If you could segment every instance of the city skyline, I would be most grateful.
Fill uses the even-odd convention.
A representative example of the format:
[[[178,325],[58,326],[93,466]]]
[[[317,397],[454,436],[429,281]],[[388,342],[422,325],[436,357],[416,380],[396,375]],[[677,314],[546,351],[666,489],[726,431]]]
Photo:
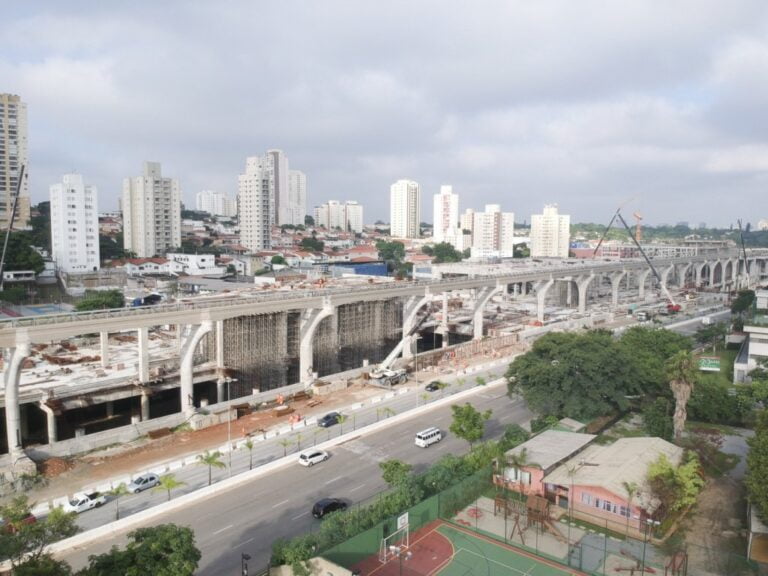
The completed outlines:
[[[66,172],[84,173],[101,192],[104,210],[116,209],[123,175],[148,158],[158,161],[179,180],[185,205],[193,206],[196,192],[213,189],[234,196],[243,158],[274,148],[282,149],[309,179],[307,208],[338,197],[359,198],[371,220],[386,220],[388,185],[399,179],[412,179],[422,185],[422,213],[429,214],[429,199],[446,181],[477,210],[487,203],[507,206],[525,220],[544,204],[556,203],[577,222],[604,222],[625,201],[650,224],[706,221],[718,227],[766,217],[768,202],[763,199],[768,181],[768,126],[760,109],[768,86],[768,5],[746,0],[726,5],[714,2],[646,3],[490,2],[482,9],[439,2],[377,4],[332,2],[321,5],[230,3],[225,11],[214,5],[174,2],[95,6],[86,2],[14,4],[6,8],[0,27],[0,92],[18,94],[28,107],[30,198],[34,204],[46,199],[48,187]],[[251,35],[253,22],[266,23],[260,36]],[[276,24],[291,19],[290,35]],[[255,61],[256,74],[243,73]]]

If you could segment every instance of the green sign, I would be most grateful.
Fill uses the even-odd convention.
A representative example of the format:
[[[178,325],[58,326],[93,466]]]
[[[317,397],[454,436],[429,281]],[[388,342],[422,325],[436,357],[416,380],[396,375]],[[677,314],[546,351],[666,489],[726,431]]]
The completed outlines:
[[[720,372],[720,357],[700,357],[698,363],[699,361],[699,371],[711,371]]]

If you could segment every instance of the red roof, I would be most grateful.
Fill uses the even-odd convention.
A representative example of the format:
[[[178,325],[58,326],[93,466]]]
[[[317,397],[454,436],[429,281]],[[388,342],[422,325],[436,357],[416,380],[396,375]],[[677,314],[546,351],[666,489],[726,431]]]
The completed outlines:
[[[378,260],[374,258],[366,257],[358,257],[350,259],[350,262],[355,263],[362,263],[377,262]]]

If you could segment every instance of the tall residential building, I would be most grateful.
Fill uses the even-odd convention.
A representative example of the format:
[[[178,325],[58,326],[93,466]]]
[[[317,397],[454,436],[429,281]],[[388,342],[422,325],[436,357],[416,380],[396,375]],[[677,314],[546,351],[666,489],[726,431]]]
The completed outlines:
[[[229,217],[233,217],[237,215],[237,205],[236,200],[230,199],[226,193],[216,192],[207,190],[196,193],[196,210],[207,212],[212,215]]]
[[[558,208],[556,204],[544,205],[543,214],[531,216],[531,230],[530,235],[531,239],[530,254],[533,258],[551,257],[556,258],[567,258],[569,253],[570,225],[570,215],[558,215]]]
[[[433,238],[436,243],[445,242],[448,235],[453,238],[457,237],[454,231],[458,226],[459,222],[459,198],[457,194],[453,194],[451,185],[442,185],[439,194],[434,195],[433,204]]]
[[[474,227],[474,217],[475,211],[469,207],[460,217],[460,228],[467,231],[472,234]]]
[[[278,225],[287,224],[291,224],[291,219],[289,205],[289,171],[288,160],[282,150],[272,149],[267,151],[266,159],[271,179],[271,184],[273,189],[274,203],[273,209],[274,211],[273,222]]]
[[[395,238],[416,238],[420,237],[421,205],[420,185],[414,181],[402,179],[391,185],[390,192],[391,203],[390,208],[390,235]]]
[[[7,229],[12,210],[13,196],[17,188],[21,166],[25,164],[25,175],[28,171],[27,114],[26,103],[22,102],[19,96],[8,94],[0,94],[0,229]],[[28,181],[26,175],[21,184],[14,223],[14,228],[23,228],[28,226],[30,217],[30,207]]]
[[[245,173],[238,176],[238,210],[241,244],[254,252],[271,249],[271,228],[275,221],[273,174],[269,155],[265,157],[247,157],[246,162]]]
[[[296,170],[289,170],[289,200],[288,215],[290,220],[289,224],[298,225],[304,225],[307,212],[306,189],[306,176],[303,172]]]
[[[338,228],[345,231],[361,233],[363,229],[363,209],[361,205],[354,201],[348,201],[342,204],[332,199],[325,204],[315,207],[314,212],[314,217],[316,226],[322,226],[330,230]]]
[[[98,203],[97,191],[95,187],[85,185],[82,176],[78,174],[66,174],[59,183],[50,186],[50,208],[52,255],[58,269],[67,273],[74,273],[96,271],[100,266]]]
[[[473,228],[471,253],[472,257],[481,258],[495,258],[514,257],[514,213],[502,213],[499,205],[485,205],[485,212],[475,212],[473,219]]]
[[[135,253],[137,257],[151,257],[155,255],[163,255],[168,251],[181,246],[181,192],[178,180],[161,176],[161,163],[145,161],[142,176],[124,179],[121,206],[123,212],[124,238],[124,248]]]

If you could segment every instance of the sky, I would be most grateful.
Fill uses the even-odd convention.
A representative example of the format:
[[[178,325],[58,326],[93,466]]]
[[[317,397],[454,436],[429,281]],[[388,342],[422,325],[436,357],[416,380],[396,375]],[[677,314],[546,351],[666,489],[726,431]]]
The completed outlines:
[[[365,221],[389,220],[389,186],[399,178],[415,179],[422,187],[422,221],[432,221],[432,196],[446,183],[460,196],[460,211],[495,202],[521,222],[553,202],[575,222],[607,223],[620,204],[626,214],[641,213],[645,223],[722,226],[768,218],[768,5],[764,0],[581,0],[489,1],[418,0],[214,1],[134,0],[130,2],[52,1],[7,2],[0,20],[0,91],[18,94],[28,104],[30,189],[33,203],[48,199],[48,187],[73,170],[98,188],[101,211],[116,210],[123,178],[140,175],[144,160],[161,161],[164,175],[178,178],[188,208],[199,190],[217,190],[234,196],[246,158],[280,147],[293,168],[307,173],[308,209],[329,200],[358,200],[365,208]]]

